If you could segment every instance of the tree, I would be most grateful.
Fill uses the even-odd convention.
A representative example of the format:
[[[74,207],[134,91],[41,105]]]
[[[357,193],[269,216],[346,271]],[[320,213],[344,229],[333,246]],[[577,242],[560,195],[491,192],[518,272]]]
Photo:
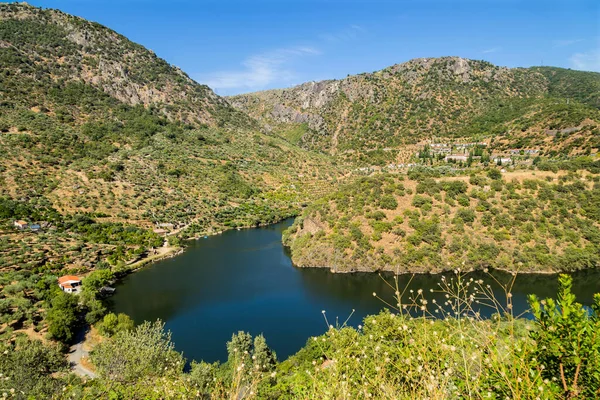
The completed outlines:
[[[114,277],[112,272],[108,269],[102,269],[94,271],[84,278],[82,283],[84,292],[90,292],[96,294],[100,289],[108,284]]]
[[[86,302],[87,312],[85,317],[87,324],[93,324],[100,320],[106,313],[107,309],[102,301],[97,299],[93,299]]]
[[[110,314],[105,315],[102,321],[97,326],[100,333],[106,336],[111,337],[120,332],[133,330],[134,326],[134,321],[127,315],[123,313],[117,315],[113,313],[108,313]]]
[[[120,331],[112,338],[97,345],[90,355],[92,363],[96,366],[98,372],[101,377],[122,382],[131,382],[165,376],[177,376],[182,373],[185,362],[184,356],[174,350],[174,345],[171,340],[171,333],[164,330],[164,323],[159,320],[153,323],[147,321],[140,325],[136,329]]]
[[[237,334],[233,334],[231,341],[227,342],[228,358],[228,363],[232,365],[237,365],[241,363],[245,359],[249,356],[252,350],[252,336],[248,333],[241,331],[240,330]]]
[[[499,180],[502,178],[502,174],[501,173],[498,169],[492,168],[487,173],[488,177],[494,180]]]
[[[78,302],[76,296],[62,292],[60,292],[51,300],[51,306],[48,312],[47,319],[49,323],[49,332],[52,337],[64,343],[67,343],[71,341],[73,337],[73,331],[77,321]]]

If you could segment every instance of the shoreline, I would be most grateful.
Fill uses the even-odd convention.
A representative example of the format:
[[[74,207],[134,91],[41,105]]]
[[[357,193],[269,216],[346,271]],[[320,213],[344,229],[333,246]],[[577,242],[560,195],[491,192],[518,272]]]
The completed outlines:
[[[168,249],[163,253],[153,255],[134,262],[125,266],[125,268],[121,271],[115,273],[120,275],[118,281],[131,274],[132,274],[149,265],[169,258],[173,258],[184,253],[186,248],[185,244],[184,246],[173,246],[161,247],[164,249]],[[217,236],[229,231],[236,230],[259,228],[277,224],[289,219],[298,217],[296,216],[289,217],[286,217],[270,223],[261,223],[257,225],[242,226],[233,228],[233,227],[218,231],[208,232],[190,237],[191,238],[182,239],[182,242],[195,241],[212,236]],[[165,241],[170,235],[168,233],[165,237]],[[148,251],[151,249],[145,249]]]
[[[303,268],[326,269],[332,274],[345,274],[364,273],[368,274],[389,273],[397,276],[406,275],[435,275],[446,274],[454,272],[457,269],[444,269],[429,271],[418,270],[397,272],[393,269],[361,270],[337,270],[333,267],[328,266],[300,265],[294,262],[293,258],[290,254],[290,257],[292,264],[295,268]],[[571,271],[567,270],[551,271],[510,270],[509,269],[487,267],[485,268],[480,268],[460,269],[460,273],[470,273],[492,271],[496,271],[508,274],[519,275],[543,275],[547,276],[552,275],[557,275],[565,273],[569,274],[579,272],[594,270],[594,268],[590,268],[582,270],[577,270]],[[283,244],[286,251],[291,252],[291,248]]]
[[[359,273],[372,274],[387,273],[399,276],[404,275],[435,275],[452,273],[455,269],[444,269],[429,271],[418,270],[397,272],[394,270],[385,268],[374,270],[337,270],[333,267],[328,266],[300,265],[294,262],[290,247],[282,243],[283,247],[289,254],[293,267],[298,268],[312,268],[328,270],[332,274],[350,274]],[[151,264],[157,262],[183,254],[187,246],[176,246],[174,247],[169,247],[165,253],[154,255],[135,262],[127,266],[127,269],[122,276],[118,278],[120,280],[130,274],[134,273]],[[514,270],[498,268],[479,268],[475,269],[461,270],[462,273],[484,272],[488,269],[490,271],[496,271],[508,274],[525,275],[558,275],[564,273],[572,273],[580,271],[569,271],[565,270],[553,271],[544,271]],[[183,242],[190,241],[195,241],[212,236],[216,236],[232,230],[251,229],[265,227],[277,224],[291,218],[298,218],[293,216],[268,223],[261,223],[257,225],[252,225],[228,228],[220,231],[207,232],[190,237],[182,240]],[[592,270],[591,268],[586,270]]]

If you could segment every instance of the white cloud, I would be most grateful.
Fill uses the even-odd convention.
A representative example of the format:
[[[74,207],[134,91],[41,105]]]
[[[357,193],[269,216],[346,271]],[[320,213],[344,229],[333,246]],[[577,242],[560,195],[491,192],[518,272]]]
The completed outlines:
[[[583,41],[583,39],[575,39],[571,40],[557,40],[553,41],[553,47],[564,47],[572,45]]]
[[[298,46],[294,47],[278,49],[273,51],[254,55],[247,58],[242,64],[244,68],[236,71],[221,71],[198,77],[199,81],[218,91],[232,89],[260,90],[265,88],[270,84],[274,82],[282,83],[289,82],[295,77],[295,73],[289,68],[289,64],[295,59],[306,56],[312,56],[320,54],[319,50],[315,48],[306,46]]]
[[[577,53],[571,56],[569,60],[572,68],[579,70],[591,71],[595,71],[600,72],[600,49],[595,49],[587,52],[581,53]]]
[[[296,74],[293,69],[293,62],[302,57],[318,55],[322,53],[318,48],[309,46],[295,46],[253,55],[245,59],[242,63],[243,68],[236,70],[225,70],[207,74],[195,75],[196,80],[207,85],[218,93],[224,95],[249,91],[253,91],[265,89],[274,83],[280,86],[292,83],[296,78]],[[346,29],[333,33],[327,33],[319,35],[320,41],[334,43],[352,40],[358,37],[358,35],[367,31],[364,27],[357,25],[349,25]]]
[[[484,54],[494,53],[500,51],[501,49],[501,47],[495,47],[493,48],[487,49],[482,51],[481,53]]]
[[[329,33],[324,33],[319,36],[322,40],[333,43],[352,40],[358,37],[359,34],[366,32],[365,28],[359,25],[351,25],[347,28],[337,32]]]

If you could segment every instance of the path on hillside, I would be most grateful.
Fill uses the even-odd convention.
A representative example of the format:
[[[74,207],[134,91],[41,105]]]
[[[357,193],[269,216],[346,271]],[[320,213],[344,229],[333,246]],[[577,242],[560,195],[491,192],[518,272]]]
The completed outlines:
[[[88,369],[82,365],[82,357],[89,358],[89,352],[83,348],[83,344],[85,340],[87,330],[87,326],[78,330],[76,334],[75,343],[70,348],[68,356],[68,360],[71,364],[72,370],[77,375],[82,377],[95,378],[96,374]]]

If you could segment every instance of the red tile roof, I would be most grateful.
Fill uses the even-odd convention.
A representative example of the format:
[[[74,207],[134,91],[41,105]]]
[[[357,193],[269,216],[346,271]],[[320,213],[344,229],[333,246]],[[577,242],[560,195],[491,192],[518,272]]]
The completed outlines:
[[[64,276],[59,278],[58,281],[61,285],[66,282],[71,281],[76,281],[80,282],[82,280],[78,277],[73,275],[66,275]]]

